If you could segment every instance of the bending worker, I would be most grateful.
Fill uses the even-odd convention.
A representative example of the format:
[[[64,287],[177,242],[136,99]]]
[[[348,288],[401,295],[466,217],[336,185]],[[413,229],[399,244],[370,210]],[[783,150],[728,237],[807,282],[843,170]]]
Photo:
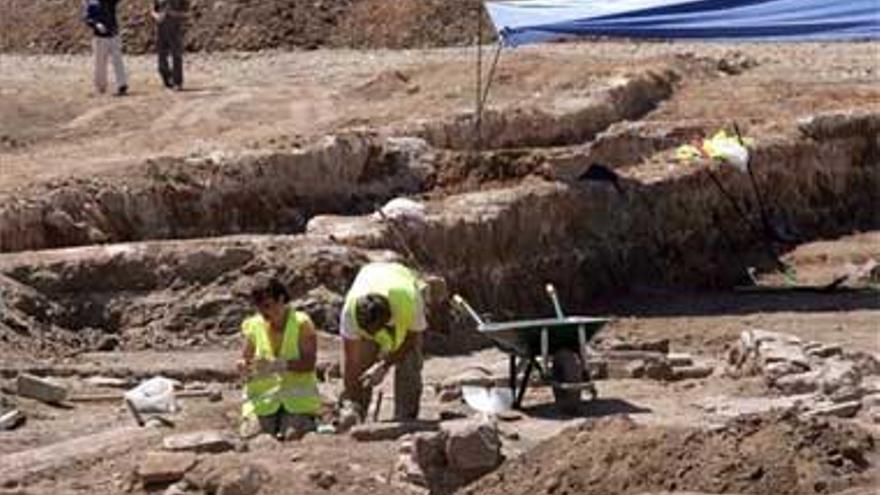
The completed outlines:
[[[308,315],[296,310],[288,304],[290,297],[288,291],[281,282],[274,278],[258,280],[251,291],[250,298],[258,312],[243,322],[242,329],[245,339],[245,345],[239,369],[248,376],[244,391],[245,399],[242,410],[243,419],[241,433],[245,437],[254,436],[262,432],[287,440],[299,438],[315,428],[315,418],[319,414],[321,403],[315,370],[317,347],[316,331]]]
[[[354,407],[357,414],[362,420],[368,408],[373,388],[380,384],[390,368],[394,367],[394,418],[399,421],[417,419],[422,389],[422,332],[427,326],[421,289],[424,285],[411,270],[398,263],[370,263],[360,270],[346,297],[340,320],[340,332],[343,338],[343,376],[344,382],[343,409]]]

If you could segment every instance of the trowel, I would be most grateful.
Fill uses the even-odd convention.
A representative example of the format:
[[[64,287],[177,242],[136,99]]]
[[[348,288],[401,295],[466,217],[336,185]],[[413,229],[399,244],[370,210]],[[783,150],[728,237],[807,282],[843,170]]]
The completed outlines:
[[[511,389],[507,387],[488,387],[476,385],[462,385],[462,394],[465,402],[468,406],[477,411],[486,415],[496,415],[512,408],[513,400],[513,394]]]

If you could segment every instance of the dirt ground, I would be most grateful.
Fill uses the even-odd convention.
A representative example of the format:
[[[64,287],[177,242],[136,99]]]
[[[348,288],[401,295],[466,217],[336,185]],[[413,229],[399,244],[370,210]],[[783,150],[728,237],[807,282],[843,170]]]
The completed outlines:
[[[843,352],[880,356],[880,303],[877,274],[870,269],[833,290],[821,290],[840,275],[852,274],[880,259],[879,223],[872,230],[803,244],[784,253],[801,287],[787,287],[778,274],[758,273],[758,286],[725,289],[630,287],[630,291],[598,294],[588,306],[591,314],[613,318],[596,342],[668,340],[672,352],[686,352],[715,371],[708,377],[670,381],[617,376],[597,381],[598,395],[576,418],[556,414],[549,388],[529,390],[522,413],[498,422],[508,462],[464,493],[641,493],[680,492],[741,493],[869,493],[880,480],[877,442],[880,425],[867,407],[852,419],[805,419],[777,413],[722,419],[705,408],[705,400],[720,396],[766,403],[783,398],[760,376],[734,376],[724,372],[729,353],[739,344],[741,331],[758,328],[843,347]],[[161,313],[192,306],[192,318],[210,316],[214,328],[229,324],[233,276],[268,268],[296,273],[299,293],[363,261],[362,254],[288,237],[249,236],[110,246],[93,251],[33,251],[3,254],[4,286],[27,292],[36,301],[53,286],[52,303],[14,308],[48,321],[81,319],[55,343],[27,345],[37,332],[21,323],[2,327],[8,347],[0,348],[0,388],[28,417],[22,428],[0,432],[0,494],[163,493],[166,487],[143,487],[134,473],[148,451],[159,449],[165,434],[207,429],[234,430],[241,387],[233,367],[238,345],[234,324],[214,329],[223,339],[186,327],[187,321],[159,321],[151,327],[113,328],[131,341],[98,353],[101,325],[82,323],[116,282],[138,297],[138,307],[109,307],[114,324],[140,321],[125,311]],[[98,178],[126,186],[136,184],[155,160],[250,151],[300,149],[324,135],[349,130],[407,136],[419,122],[455,119],[473,110],[473,49],[450,48],[434,50],[329,51],[196,54],[188,58],[187,90],[178,93],[161,90],[150,56],[128,57],[132,94],[122,98],[91,95],[87,55],[0,55],[0,198],[23,204],[61,183]],[[738,45],[599,42],[520,49],[504,53],[490,101],[491,108],[509,111],[574,108],[629,75],[672,72],[675,82],[669,95],[629,124],[678,131],[710,132],[735,119],[758,141],[795,131],[797,119],[828,111],[880,112],[878,44]],[[356,442],[345,436],[312,434],[301,443],[251,443],[248,451],[199,456],[197,471],[227,471],[250,466],[263,480],[260,493],[388,493],[414,493],[413,487],[391,483],[398,446],[396,441]],[[13,377],[24,371],[59,377],[77,393],[118,391],[86,382],[95,376],[126,378],[125,387],[158,373],[180,379],[186,388],[221,387],[223,400],[186,399],[173,428],[136,428],[128,411],[116,401],[52,406],[14,395]],[[456,373],[482,365],[503,376],[507,357],[494,348],[461,355],[432,357],[425,364],[424,420],[473,415],[460,401],[442,402],[435,388]],[[117,253],[161,248],[189,263],[113,265]],[[58,306],[87,288],[66,286],[61,274],[71,280],[90,280],[97,303],[62,312]],[[674,174],[667,162],[621,158],[617,165],[633,174]],[[351,2],[347,16],[385,16],[388,3]],[[324,334],[318,361],[331,364],[340,361],[338,340]],[[542,167],[539,159],[499,185],[488,179],[474,187],[507,187]],[[170,267],[196,266],[214,275],[163,273]],[[392,387],[387,379],[381,419],[390,419]],[[328,400],[338,393],[338,379],[320,386]],[[539,148],[543,153],[590,145],[582,142]],[[171,282],[154,292],[136,278]],[[248,49],[249,37],[217,42]],[[328,473],[336,480],[327,487],[317,485]],[[422,44],[405,37],[386,44]],[[113,266],[128,266],[124,273],[106,273]],[[386,32],[362,34],[382,40]],[[619,156],[642,156],[629,148]],[[336,23],[362,23],[344,16]],[[315,258],[298,256],[314,248]],[[83,258],[80,266],[64,258]]]
[[[180,93],[163,91],[150,57],[128,57],[132,95],[122,98],[92,96],[88,56],[0,56],[0,194],[30,184],[71,176],[130,175],[143,169],[144,160],[165,156],[195,156],[259,148],[293,149],[324,133],[349,129],[401,128],[420,120],[447,117],[473,111],[474,49],[444,49],[429,51],[336,51],[328,52],[191,55],[187,60],[187,89]],[[503,53],[489,102],[490,108],[553,108],[586,96],[625,75],[652,70],[674,69],[681,79],[671,98],[645,117],[644,121],[689,123],[707,130],[735,120],[756,137],[771,135],[793,119],[821,112],[857,108],[867,112],[878,107],[877,44],[713,45],[602,42],[571,45],[527,47]],[[805,73],[805,64],[820,68]]]
[[[471,0],[399,0],[392,2],[377,0],[323,0],[315,2],[305,2],[294,0],[274,0],[255,3],[244,0],[191,0],[187,26],[186,49],[192,51],[244,50],[253,51],[275,48],[312,50],[321,47],[374,48],[407,48],[462,45],[470,43],[476,37],[479,1]],[[76,2],[41,3],[18,0],[1,0],[0,8],[5,14],[0,20],[0,52],[49,53],[74,53],[88,50],[91,32],[81,21],[80,5]],[[150,2],[124,1],[119,6],[119,20],[126,50],[133,53],[147,53],[155,49],[154,24],[149,14]],[[488,28],[484,36],[488,39],[490,35]]]
[[[880,427],[870,422],[832,420],[808,421],[782,415],[761,416],[722,422],[699,406],[708,396],[767,397],[766,385],[759,377],[734,379],[717,373],[710,378],[669,383],[642,379],[607,379],[598,381],[599,398],[585,403],[583,417],[563,417],[555,414],[549,388],[535,388],[526,395],[522,419],[500,423],[508,463],[464,493],[634,493],[687,491],[713,493],[862,493],[849,488],[877,486],[879,452],[874,446]],[[669,338],[671,351],[692,353],[698,361],[720,366],[742,330],[752,328],[786,332],[807,340],[841,344],[847,349],[880,353],[877,328],[880,306],[876,293],[781,294],[769,299],[731,292],[630,297],[615,302],[619,317],[601,335],[596,344],[613,340],[644,341]],[[132,420],[126,409],[114,403],[78,404],[71,410],[54,407],[21,398],[18,405],[29,415],[26,427],[1,434],[0,455],[12,467],[24,456],[39,456],[33,476],[5,485],[3,493],[162,493],[142,490],[133,472],[147,449],[156,448],[169,429],[131,430]],[[235,351],[205,349],[198,352],[94,353],[42,364],[22,355],[2,368],[3,374],[29,369],[70,376],[64,380],[78,393],[113,390],[88,385],[78,376],[102,375],[134,378],[163,374],[180,378],[189,388],[220,380],[224,401],[212,404],[202,399],[185,399],[173,432],[234,428],[238,405],[234,367]],[[335,474],[334,493],[411,493],[410,489],[389,483],[397,446],[395,441],[358,443],[354,450],[346,437],[311,435],[302,443],[258,445],[245,454],[230,453],[202,456],[202,469],[226,469],[249,465],[268,473],[265,494],[296,485],[299,493],[327,493],[312,481],[319,470]],[[460,371],[478,366],[505,371],[506,355],[492,349],[468,355],[428,359],[424,374],[426,386],[422,418],[435,422],[442,411],[468,411],[465,406],[441,402],[433,390],[455,370]],[[805,274],[818,267],[828,272],[844,263],[878,256],[877,243],[865,243],[865,235],[841,241],[816,243],[795,251],[791,258]],[[81,447],[72,460],[51,452],[64,452],[63,444],[108,433],[117,435],[96,453]],[[339,342],[327,336],[320,341],[320,361],[338,361]],[[393,392],[386,380],[386,400],[380,418],[390,418]],[[329,397],[338,390],[338,381],[321,386]]]

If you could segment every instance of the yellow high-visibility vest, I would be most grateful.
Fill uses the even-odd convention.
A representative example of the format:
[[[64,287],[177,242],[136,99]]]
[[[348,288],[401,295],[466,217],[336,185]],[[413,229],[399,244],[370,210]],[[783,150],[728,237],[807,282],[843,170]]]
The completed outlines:
[[[276,413],[282,406],[287,413],[317,416],[321,406],[316,374],[313,370],[305,372],[295,372],[289,371],[269,374],[253,378],[245,384],[245,401],[242,408],[242,415],[246,417],[271,415]],[[246,319],[242,325],[242,331],[255,349],[255,358],[271,361],[276,360],[269,335],[270,325],[261,315],[257,314]],[[300,358],[299,339],[301,324],[310,321],[307,314],[289,309],[278,359],[295,360]]]
[[[415,320],[418,294],[421,284],[415,274],[406,267],[398,263],[375,262],[364,266],[359,272],[353,285],[346,298],[346,302],[351,320],[357,329],[357,333],[364,338],[375,342],[384,353],[390,353],[398,350],[405,340],[408,332]],[[392,332],[387,329],[382,329],[372,336],[358,326],[356,315],[356,299],[371,294],[376,294],[386,297],[390,303]]]

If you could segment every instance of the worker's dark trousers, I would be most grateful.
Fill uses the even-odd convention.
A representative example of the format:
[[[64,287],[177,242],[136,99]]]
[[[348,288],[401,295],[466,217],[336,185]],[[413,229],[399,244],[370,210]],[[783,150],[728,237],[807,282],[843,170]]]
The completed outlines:
[[[423,361],[422,348],[414,347],[405,355],[401,361],[394,366],[394,419],[398,421],[414,420],[418,418],[420,407],[420,402],[423,389],[422,376]],[[370,341],[369,345],[361,346],[362,352],[360,362],[364,364],[363,369],[357,371],[357,375],[366,370],[379,359],[379,347]],[[368,413],[372,396],[372,388],[365,388],[362,392],[362,397],[351,397],[361,408],[364,414]]]
[[[168,19],[158,24],[157,33],[158,71],[166,87],[181,87],[183,83],[183,25],[179,20],[173,19]],[[171,63],[169,68],[169,58]]]

